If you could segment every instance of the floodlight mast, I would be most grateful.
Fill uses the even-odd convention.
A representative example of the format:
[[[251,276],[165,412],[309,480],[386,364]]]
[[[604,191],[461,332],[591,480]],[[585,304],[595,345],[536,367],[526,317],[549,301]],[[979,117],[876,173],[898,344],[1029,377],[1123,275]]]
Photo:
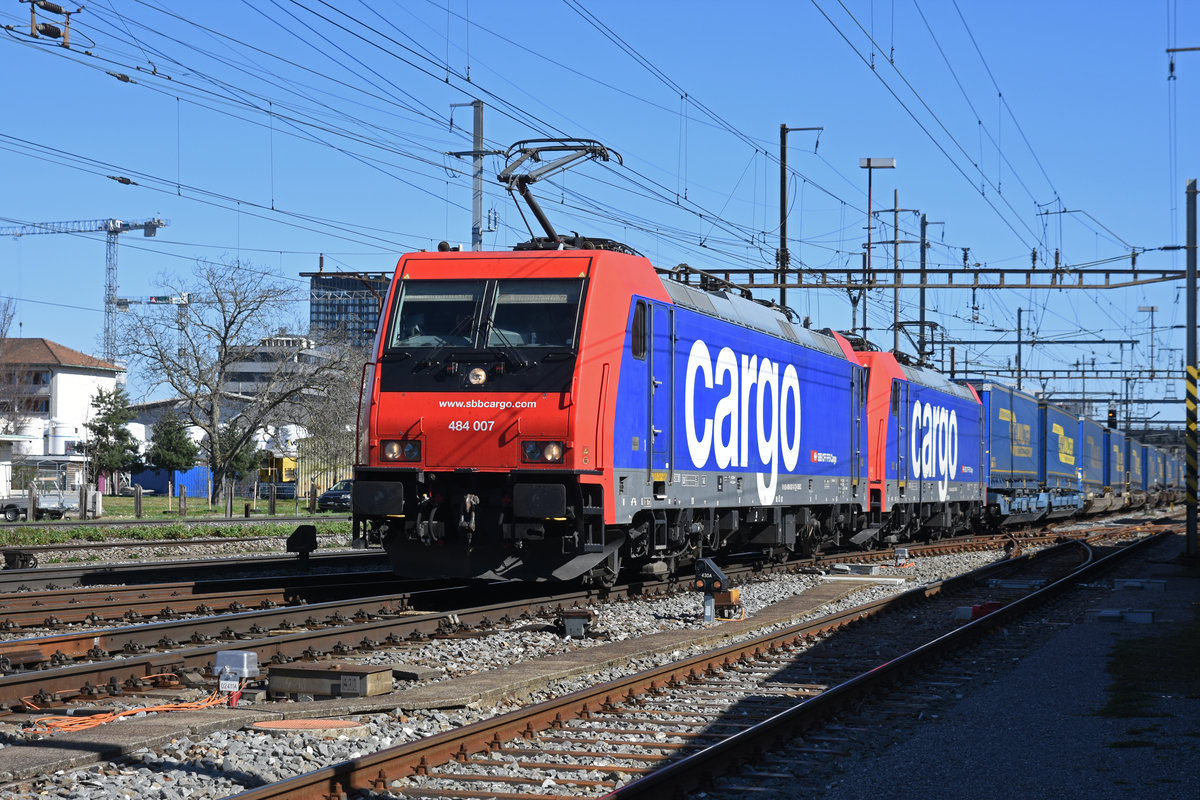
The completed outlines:
[[[574,139],[536,139],[516,142],[504,153],[508,165],[498,174],[498,181],[505,185],[511,196],[514,191],[520,194],[552,243],[561,241],[558,234],[529,189],[529,185],[556,172],[564,170],[581,159],[596,158],[607,161],[614,156],[618,164],[623,163],[620,155],[594,140]],[[546,153],[564,153],[557,158],[518,175],[517,170],[527,162],[541,162]]]

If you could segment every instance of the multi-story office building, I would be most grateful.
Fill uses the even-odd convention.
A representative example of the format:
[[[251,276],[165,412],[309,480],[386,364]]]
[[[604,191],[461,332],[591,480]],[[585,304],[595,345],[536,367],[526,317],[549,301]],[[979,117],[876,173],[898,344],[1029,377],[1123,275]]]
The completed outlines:
[[[341,272],[300,273],[310,279],[310,332],[325,331],[342,333],[350,344],[356,347],[368,347],[373,341],[383,300],[386,295],[391,277],[391,273]]]

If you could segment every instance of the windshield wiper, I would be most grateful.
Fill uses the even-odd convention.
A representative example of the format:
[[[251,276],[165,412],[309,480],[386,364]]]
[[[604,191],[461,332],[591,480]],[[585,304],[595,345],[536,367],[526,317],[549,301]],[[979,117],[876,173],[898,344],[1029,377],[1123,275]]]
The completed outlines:
[[[491,334],[495,333],[502,341],[504,348],[489,347],[489,350],[496,352],[508,362],[509,364],[518,369],[532,365],[523,358],[501,329],[496,327],[492,324],[489,328],[489,339]]]
[[[419,368],[435,366],[440,362],[441,357],[445,351],[451,347],[447,340],[451,337],[459,334],[465,325],[473,322],[474,315],[463,319],[452,329],[442,337],[444,343],[440,346],[424,360],[418,363]],[[470,346],[468,345],[456,345],[459,346]]]

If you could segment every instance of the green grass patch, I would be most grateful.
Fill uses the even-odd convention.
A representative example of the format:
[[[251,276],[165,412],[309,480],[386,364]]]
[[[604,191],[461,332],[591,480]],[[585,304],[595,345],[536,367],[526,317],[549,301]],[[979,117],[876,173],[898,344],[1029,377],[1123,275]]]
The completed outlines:
[[[1099,711],[1099,715],[1119,718],[1160,716],[1154,709],[1156,698],[1165,695],[1183,696],[1189,698],[1200,698],[1200,671],[1196,666],[1200,661],[1200,619],[1194,619],[1174,632],[1166,635],[1124,639],[1118,642],[1110,657],[1107,670],[1113,679],[1107,704]]]
[[[176,522],[169,525],[108,527],[103,525],[67,525],[53,528],[35,525],[16,524],[0,526],[0,547],[23,547],[43,545],[111,542],[121,540],[169,542],[175,540],[203,538],[222,538],[232,540],[268,536],[285,537],[295,530],[297,523],[243,522],[218,518],[191,525]],[[312,520],[319,534],[333,534],[345,537],[345,542],[349,542],[351,526],[349,521],[316,516]]]

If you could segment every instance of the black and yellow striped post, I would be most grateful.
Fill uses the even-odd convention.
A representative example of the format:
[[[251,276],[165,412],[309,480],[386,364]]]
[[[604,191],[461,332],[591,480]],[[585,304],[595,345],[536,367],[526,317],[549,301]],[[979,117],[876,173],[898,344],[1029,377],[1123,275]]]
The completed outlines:
[[[1197,179],[1188,179],[1186,189],[1187,243],[1186,290],[1187,295],[1186,308],[1186,405],[1187,442],[1186,463],[1186,553],[1189,558],[1200,557],[1200,537],[1197,532],[1197,464],[1198,458],[1197,419],[1198,388],[1197,381],[1197,210],[1196,202],[1197,190]]]
[[[1187,551],[1189,556],[1197,556],[1197,483],[1198,479],[1197,456],[1198,447],[1197,428],[1197,411],[1200,400],[1200,389],[1198,389],[1198,369],[1190,362],[1187,366],[1186,389],[1186,423],[1187,427],[1186,442],[1186,523]]]

